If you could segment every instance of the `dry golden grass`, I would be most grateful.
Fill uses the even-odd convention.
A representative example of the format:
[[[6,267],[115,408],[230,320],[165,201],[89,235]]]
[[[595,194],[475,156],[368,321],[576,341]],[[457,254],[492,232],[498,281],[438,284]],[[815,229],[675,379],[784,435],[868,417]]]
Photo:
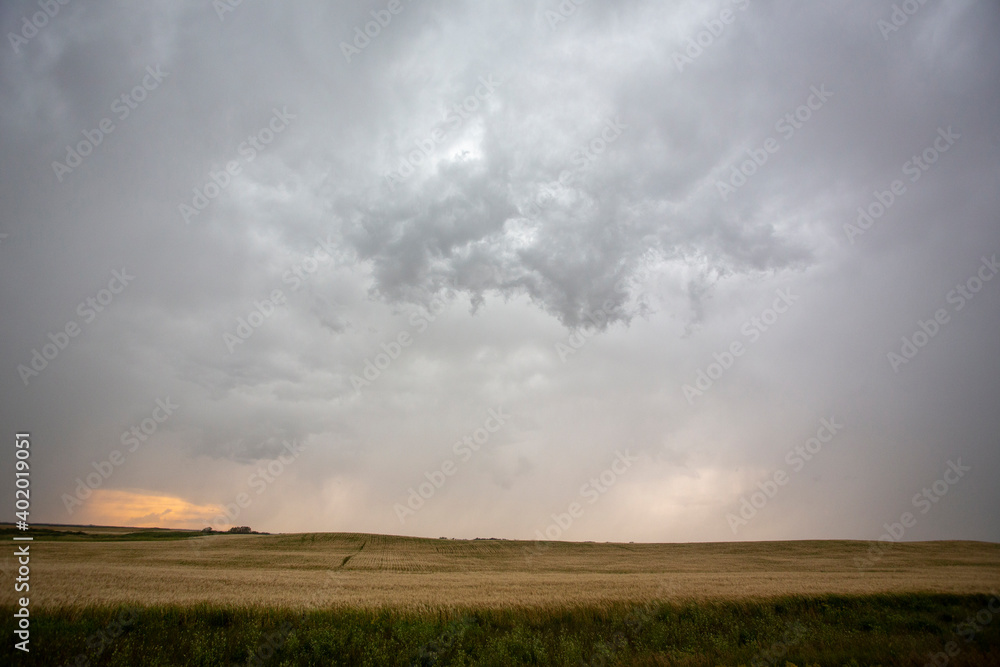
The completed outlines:
[[[290,608],[322,607],[389,608],[408,610],[463,608],[545,608],[658,600],[741,599],[800,594],[861,594],[891,592],[983,593],[1000,591],[1000,544],[972,542],[931,542],[894,545],[869,569],[858,569],[854,560],[867,554],[868,542],[841,541],[669,544],[548,543],[541,553],[534,542],[440,540],[360,534],[323,533],[287,535],[218,535],[176,540],[134,541],[35,541],[32,546],[31,598],[33,607],[79,606],[104,603],[259,606]],[[13,586],[4,584],[0,604],[14,604]]]

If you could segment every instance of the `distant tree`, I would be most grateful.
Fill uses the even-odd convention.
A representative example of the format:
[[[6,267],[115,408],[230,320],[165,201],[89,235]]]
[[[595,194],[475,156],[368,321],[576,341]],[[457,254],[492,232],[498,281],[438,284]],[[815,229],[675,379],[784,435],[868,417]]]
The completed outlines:
[[[203,528],[201,532],[206,533],[210,533],[214,532],[212,527],[210,526],[208,527]]]
[[[252,533],[251,528],[247,526],[237,526],[235,527],[231,527],[228,531],[228,533],[243,534],[248,534]]]

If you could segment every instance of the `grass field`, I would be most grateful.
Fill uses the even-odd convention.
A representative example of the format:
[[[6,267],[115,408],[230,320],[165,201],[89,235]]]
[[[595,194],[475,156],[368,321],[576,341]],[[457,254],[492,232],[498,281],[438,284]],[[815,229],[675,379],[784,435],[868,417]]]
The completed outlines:
[[[191,532],[49,526],[32,544],[31,572],[32,654],[26,661],[7,644],[3,650],[20,664],[83,664],[256,664],[252,657],[270,656],[260,664],[401,664],[647,664],[839,664],[924,664],[954,641],[958,651],[946,664],[995,665],[1000,657],[1000,579],[1000,545],[972,541],[896,544],[860,569],[857,564],[870,555],[868,543],[845,541],[690,544],[537,543],[499,540],[442,540],[359,534],[203,535]],[[0,601],[9,624],[15,601],[8,562]]]

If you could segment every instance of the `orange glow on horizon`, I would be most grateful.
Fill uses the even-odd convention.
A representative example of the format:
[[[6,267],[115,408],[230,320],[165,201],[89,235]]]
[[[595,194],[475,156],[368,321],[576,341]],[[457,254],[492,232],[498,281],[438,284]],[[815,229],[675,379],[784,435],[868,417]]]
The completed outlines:
[[[199,529],[206,526],[221,513],[222,507],[215,505],[197,505],[177,497],[145,492],[141,490],[110,490],[98,489],[74,515],[74,522],[86,524],[135,527],[182,528]]]

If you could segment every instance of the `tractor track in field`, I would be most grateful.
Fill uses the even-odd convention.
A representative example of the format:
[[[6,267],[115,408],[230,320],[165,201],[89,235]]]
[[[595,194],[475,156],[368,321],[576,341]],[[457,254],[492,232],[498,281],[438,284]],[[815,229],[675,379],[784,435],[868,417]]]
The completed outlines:
[[[367,541],[364,541],[357,551],[344,557],[338,569],[343,569],[353,557],[360,553],[363,550],[367,543]]]

